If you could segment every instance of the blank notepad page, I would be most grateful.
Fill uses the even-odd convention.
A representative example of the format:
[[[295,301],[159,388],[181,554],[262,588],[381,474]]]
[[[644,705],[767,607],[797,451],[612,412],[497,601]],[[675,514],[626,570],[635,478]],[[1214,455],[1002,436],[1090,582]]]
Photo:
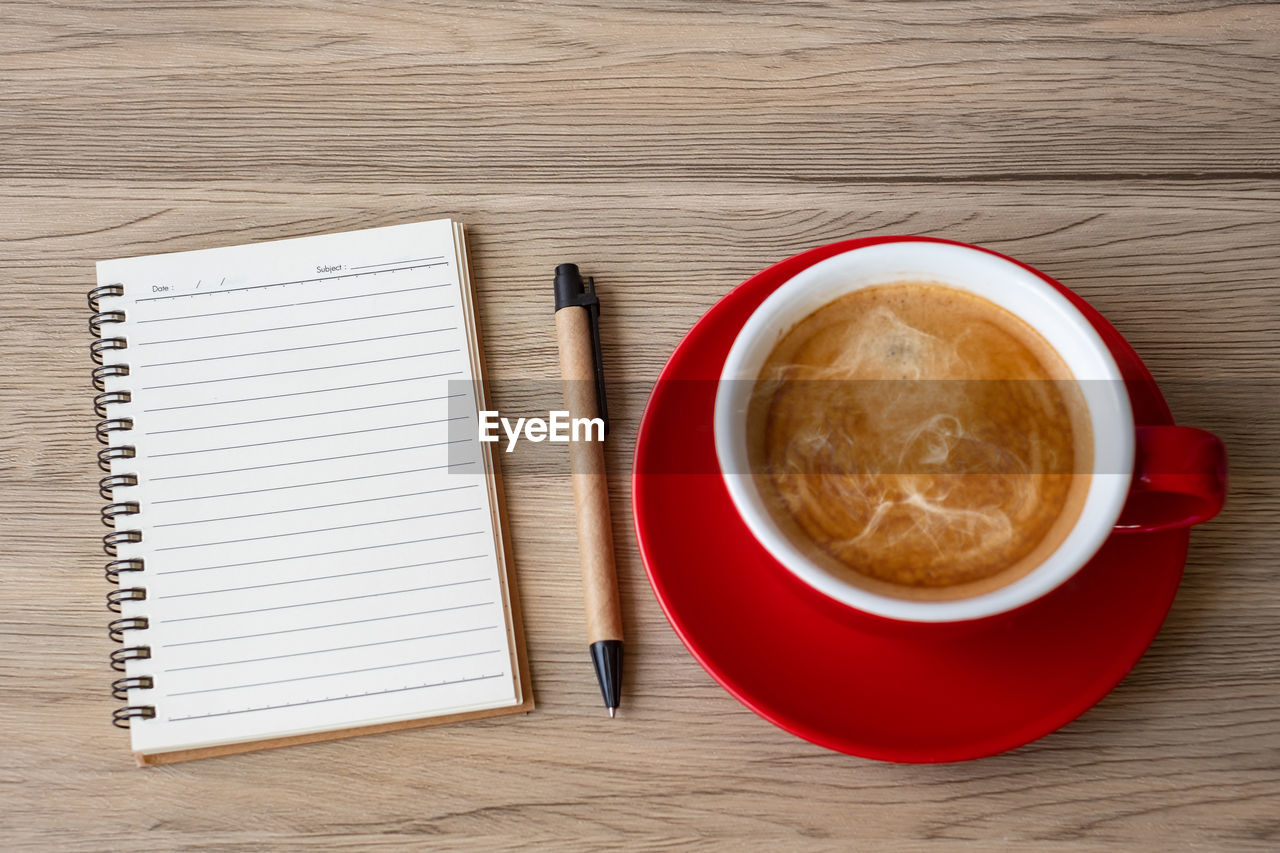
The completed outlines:
[[[137,514],[116,518],[116,528],[140,531],[142,541],[119,544],[119,559],[142,559],[143,571],[120,574],[121,586],[145,590],[145,600],[124,602],[121,615],[145,617],[146,628],[127,631],[125,645],[149,648],[149,657],[127,662],[128,675],[150,676],[154,685],[136,696],[157,714],[132,723],[133,749],[142,754],[287,736],[515,705],[520,697],[503,553],[488,463],[475,432],[478,361],[461,226],[442,221],[230,248],[102,262],[98,282],[123,284],[123,295],[101,299],[101,308],[126,314],[109,332],[128,345],[105,353],[105,363],[128,364],[128,376],[107,379],[106,390],[128,390],[128,401],[111,407],[111,417],[132,419],[131,430],[110,434],[111,445],[134,447],[136,456],[111,462],[112,473],[136,473],[139,485],[114,489],[113,502],[138,502]]]

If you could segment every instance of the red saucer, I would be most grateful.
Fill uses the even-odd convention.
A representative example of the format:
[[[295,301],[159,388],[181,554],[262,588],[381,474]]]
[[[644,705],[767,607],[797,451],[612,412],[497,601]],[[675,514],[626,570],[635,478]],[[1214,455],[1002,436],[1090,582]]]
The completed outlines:
[[[701,665],[740,702],[783,729],[828,748],[874,759],[904,762],[940,762],[972,759],[1012,749],[1052,732],[1084,712],[1114,688],[1146,650],[1164,620],[1181,579],[1189,537],[1188,530],[1112,535],[1097,556],[1061,589],[1014,612],[971,623],[924,625],[896,622],[862,614],[829,600],[793,577],[757,544],[732,506],[716,466],[711,424],[716,381],[734,338],[753,310],[778,286],[804,268],[843,251],[877,243],[907,240],[945,242],[915,236],[849,240],[808,251],[763,271],[728,294],[697,323],[674,352],[651,395],[638,434],[633,473],[634,515],[641,554],[653,589],[675,631]],[[1143,363],[1116,330],[1083,300],[1040,272],[1031,270],[1066,294],[1100,331],[1127,380],[1137,424],[1172,424],[1168,407]]]

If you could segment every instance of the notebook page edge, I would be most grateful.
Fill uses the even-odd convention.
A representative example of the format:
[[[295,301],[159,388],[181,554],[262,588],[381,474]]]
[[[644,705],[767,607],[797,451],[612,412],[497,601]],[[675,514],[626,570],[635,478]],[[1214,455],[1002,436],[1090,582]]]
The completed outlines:
[[[514,555],[509,545],[511,539],[506,508],[505,493],[501,470],[494,444],[483,444],[481,450],[486,465],[496,549],[502,571],[502,588],[508,625],[508,638],[512,668],[519,708],[526,712],[534,709],[534,699],[520,603]],[[475,283],[471,276],[465,224],[455,221],[454,225],[464,317],[466,321],[478,409],[488,409],[490,405],[485,367],[485,353],[480,325],[475,312]]]

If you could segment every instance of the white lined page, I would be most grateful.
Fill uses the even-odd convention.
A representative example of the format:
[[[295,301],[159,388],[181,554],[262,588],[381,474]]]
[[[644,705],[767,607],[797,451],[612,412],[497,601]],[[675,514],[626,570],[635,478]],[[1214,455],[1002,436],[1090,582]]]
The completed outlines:
[[[112,444],[135,446],[137,458],[112,462],[112,473],[136,473],[139,486],[115,489],[114,501],[139,501],[141,513],[117,519],[117,529],[140,529],[143,542],[119,546],[120,557],[142,557],[146,571],[121,575],[121,585],[146,588],[147,601],[124,603],[122,616],[146,615],[149,627],[126,633],[126,645],[149,645],[152,657],[128,663],[128,675],[152,675],[155,688],[130,692],[130,704],[155,705],[157,717],[132,722],[134,750],[147,753],[268,738],[519,704],[512,638],[486,468],[475,431],[476,404],[462,252],[453,222],[441,221],[246,246],[101,262],[98,283],[122,283],[126,294],[101,300],[102,310],[124,310],[126,322],[104,326],[104,335],[125,337],[128,349],[107,353],[107,363],[128,363],[131,375],[107,380],[107,390],[129,390],[132,401],[110,407],[110,416],[133,418],[133,430],[112,435]]]

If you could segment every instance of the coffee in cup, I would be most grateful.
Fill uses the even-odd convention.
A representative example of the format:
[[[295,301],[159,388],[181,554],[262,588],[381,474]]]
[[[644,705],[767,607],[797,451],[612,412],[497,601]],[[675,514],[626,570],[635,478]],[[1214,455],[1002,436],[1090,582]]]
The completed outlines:
[[[916,280],[886,283],[851,291],[812,311],[783,334],[766,358],[752,390],[747,415],[747,447],[756,488],[779,530],[810,560],[852,584],[879,595],[923,601],[957,600],[989,592],[1019,580],[1056,551],[1075,525],[1088,492],[1094,444],[1088,409],[1080,388],[1062,358],[1037,330],[1010,311],[976,294],[940,283]]]

